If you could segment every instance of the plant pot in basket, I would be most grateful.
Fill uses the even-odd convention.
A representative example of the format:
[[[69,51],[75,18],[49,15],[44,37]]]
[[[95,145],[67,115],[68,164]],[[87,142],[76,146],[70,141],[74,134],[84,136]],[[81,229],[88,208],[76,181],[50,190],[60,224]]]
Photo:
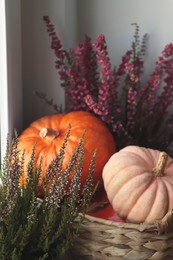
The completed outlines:
[[[164,152],[135,146],[129,146],[119,151],[110,158],[103,170],[103,177],[105,189],[109,200],[113,208],[121,218],[125,218],[127,222],[117,222],[93,216],[87,214],[81,228],[80,236],[77,238],[75,246],[75,254],[86,259],[129,259],[133,260],[144,259],[173,259],[173,181],[173,159]]]

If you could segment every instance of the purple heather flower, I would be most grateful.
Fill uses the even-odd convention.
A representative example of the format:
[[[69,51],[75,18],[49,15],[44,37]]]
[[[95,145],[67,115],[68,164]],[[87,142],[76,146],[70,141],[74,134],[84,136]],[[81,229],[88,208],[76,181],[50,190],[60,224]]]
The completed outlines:
[[[97,110],[100,110],[99,114],[101,113],[104,118],[110,114],[110,104],[113,104],[116,100],[117,93],[116,92],[116,85],[115,76],[111,68],[111,64],[110,59],[108,55],[106,43],[104,35],[99,35],[96,40],[96,41],[93,45],[94,49],[95,48],[97,60],[100,66],[100,82],[98,90]]]
[[[170,57],[173,53],[173,43],[169,43],[171,44],[167,44],[162,52],[163,56],[166,58]]]
[[[122,57],[121,63],[117,68],[113,68],[109,57],[105,36],[102,34],[97,37],[94,43],[91,42],[91,38],[86,35],[84,43],[80,43],[73,49],[67,51],[63,50],[62,45],[54,30],[54,27],[47,16],[44,19],[46,23],[49,35],[52,41],[52,47],[57,58],[56,65],[62,84],[61,84],[66,90],[66,94],[69,98],[70,106],[70,110],[83,110],[92,112],[102,120],[104,121],[119,140],[120,148],[128,144],[143,144],[143,138],[146,142],[145,145],[149,146],[155,142],[156,128],[159,137],[159,132],[158,125],[161,127],[160,121],[164,116],[169,118],[168,110],[173,101],[173,43],[167,44],[158,58],[153,71],[146,82],[141,81],[144,71],[144,57],[146,50],[146,34],[141,43],[139,35],[139,27],[135,23],[136,28],[134,38],[131,49],[126,52]]]
[[[129,129],[134,127],[135,126],[136,116],[136,112],[137,98],[136,100],[137,95],[137,91],[131,88],[128,90],[127,105],[127,126]]]
[[[122,61],[120,65],[119,66],[118,70],[117,71],[117,75],[121,76],[125,73],[126,65],[127,64],[129,64],[129,62],[132,56],[132,52],[130,49],[129,52],[128,50],[122,58]]]

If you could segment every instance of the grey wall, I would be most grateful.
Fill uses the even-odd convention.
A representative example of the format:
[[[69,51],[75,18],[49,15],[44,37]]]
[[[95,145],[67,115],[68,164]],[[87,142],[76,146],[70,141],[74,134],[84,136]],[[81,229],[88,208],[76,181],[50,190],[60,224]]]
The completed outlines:
[[[43,16],[47,14],[55,25],[57,33],[62,41],[64,46],[68,47],[73,45],[76,38],[76,1],[74,0],[67,1],[61,0],[50,0],[52,1],[44,0],[22,0],[22,39],[23,83],[23,98],[24,120],[24,128],[32,121],[44,115],[49,114],[54,112],[54,110],[33,94],[35,90],[46,93],[48,99],[54,98],[55,102],[64,106],[64,90],[60,87],[60,83],[57,72],[54,66],[55,57],[53,52],[50,48],[50,40],[46,31],[46,27],[43,21]]]
[[[164,46],[168,43],[173,40],[173,17],[172,13],[173,7],[173,0],[129,0],[131,1],[123,0],[78,0],[78,21],[79,39],[82,40],[84,33],[90,35],[94,41],[97,35],[101,33],[105,35],[107,42],[110,55],[113,64],[118,65],[122,56],[130,47],[134,31],[134,27],[130,25],[135,22],[140,26],[140,31],[141,35],[147,32],[150,36],[149,40],[148,59],[148,65],[146,69],[150,72],[152,67],[152,64],[160,53]]]

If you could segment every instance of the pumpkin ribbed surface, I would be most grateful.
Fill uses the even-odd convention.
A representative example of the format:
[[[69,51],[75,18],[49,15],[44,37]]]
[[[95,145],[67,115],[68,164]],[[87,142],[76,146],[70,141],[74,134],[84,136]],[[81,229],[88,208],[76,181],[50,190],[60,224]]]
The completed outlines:
[[[135,146],[127,146],[112,156],[106,164],[103,170],[103,179],[108,198],[112,205],[115,211],[120,216],[127,219],[128,222],[139,223],[143,222],[148,223],[152,223],[157,220],[162,218],[167,212],[173,208],[173,159],[164,153],[159,151]]]
[[[65,114],[57,114],[43,117],[33,122],[29,127],[25,129],[19,137],[19,150],[21,151],[25,150],[25,168],[30,158],[33,147],[35,144],[35,161],[37,165],[42,157],[42,174],[43,176],[47,168],[52,161],[58,153],[63,143],[70,124],[71,126],[70,135],[68,141],[67,146],[65,150],[65,156],[63,165],[64,169],[69,162],[71,158],[73,152],[78,145],[79,141],[86,130],[84,140],[84,154],[83,169],[81,181],[82,185],[85,181],[89,173],[89,168],[91,161],[93,152],[96,150],[97,151],[96,160],[96,166],[94,178],[94,184],[95,184],[102,179],[102,170],[105,164],[113,153],[115,152],[115,143],[113,137],[108,129],[101,120],[97,118],[90,113],[81,111],[76,111]]]

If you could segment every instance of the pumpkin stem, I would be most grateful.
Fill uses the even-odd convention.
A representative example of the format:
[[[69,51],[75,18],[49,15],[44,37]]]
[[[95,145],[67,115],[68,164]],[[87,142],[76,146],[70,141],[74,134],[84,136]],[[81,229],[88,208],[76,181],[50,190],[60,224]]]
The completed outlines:
[[[41,129],[39,134],[41,138],[45,138],[46,137],[51,140],[55,139],[60,134],[58,130],[56,130],[48,128],[43,128]]]
[[[165,168],[168,156],[169,155],[165,152],[160,152],[159,158],[157,164],[155,168],[153,168],[152,172],[156,177],[160,177],[164,176],[164,168]]]

